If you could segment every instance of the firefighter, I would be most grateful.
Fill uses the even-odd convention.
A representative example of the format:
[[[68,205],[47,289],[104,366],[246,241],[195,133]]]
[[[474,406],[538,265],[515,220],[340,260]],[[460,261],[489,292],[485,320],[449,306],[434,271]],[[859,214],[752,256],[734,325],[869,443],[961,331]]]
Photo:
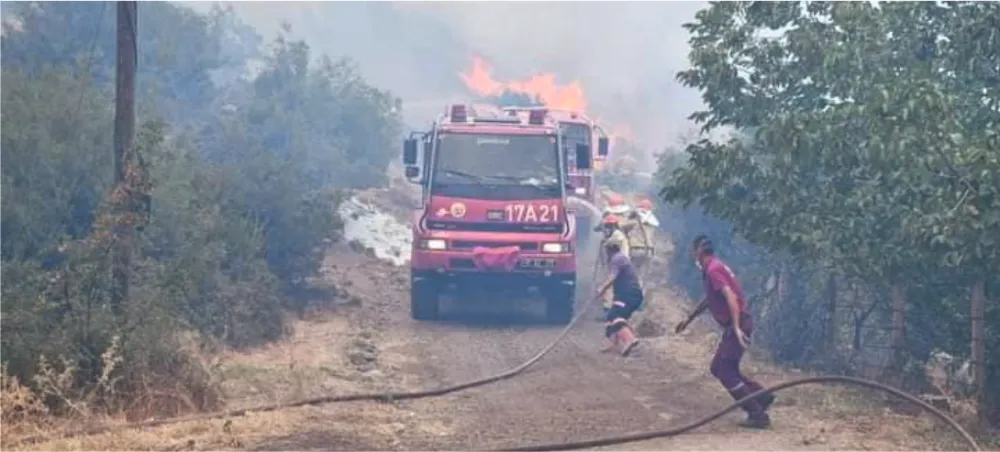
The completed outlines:
[[[619,226],[621,220],[617,215],[611,214],[602,218],[601,226],[603,234],[602,237],[600,254],[598,258],[600,264],[607,265],[609,257],[606,253],[608,243],[617,243],[619,251],[626,257],[630,256],[630,251],[628,239]],[[605,314],[611,309],[613,300],[610,293],[605,293],[603,306]]]
[[[605,318],[605,334],[608,344],[602,351],[607,352],[617,350],[623,356],[627,356],[632,352],[639,342],[634,331],[629,323],[630,316],[643,304],[643,296],[635,270],[629,259],[622,251],[621,242],[612,240],[607,242],[604,246],[608,260],[609,274],[607,279],[598,290],[598,296],[604,296],[611,288],[613,303]]]
[[[654,250],[655,246],[654,234],[659,226],[659,222],[653,213],[653,205],[649,200],[643,199],[637,204],[635,209],[631,215],[630,215],[635,225],[635,229],[638,229],[636,246],[631,247],[633,251],[630,257],[639,268],[647,268],[655,254]],[[634,250],[641,247],[645,252],[645,262],[639,264],[638,259],[639,259]]]
[[[606,202],[601,214],[602,222],[596,225],[593,230],[596,232],[601,232],[605,230],[603,219],[609,216],[618,216],[620,221],[621,217],[628,214],[631,209],[625,202],[623,197],[617,194],[611,193],[606,196]],[[601,250],[601,254],[603,254],[603,247]]]
[[[692,250],[696,264],[702,272],[705,296],[690,315],[676,327],[675,332],[680,335],[697,316],[707,309],[724,331],[711,363],[710,371],[736,401],[764,388],[761,384],[745,375],[740,368],[741,359],[749,345],[754,328],[753,320],[748,308],[747,299],[737,277],[727,264],[715,256],[713,243],[706,235],[700,235],[693,241]],[[767,411],[776,399],[770,394],[744,403],[742,407],[748,414],[747,420],[741,426],[760,429],[768,428],[772,424]]]
[[[659,223],[655,216],[653,214],[653,203],[647,199],[642,199],[636,206],[636,211],[638,215],[647,226],[658,227]]]
[[[646,199],[638,203],[635,209],[630,211],[626,220],[620,223],[620,227],[628,239],[629,247],[629,257],[635,267],[640,280],[640,286],[644,288],[643,279],[654,254],[654,246],[648,221],[643,213],[651,211],[652,204]]]

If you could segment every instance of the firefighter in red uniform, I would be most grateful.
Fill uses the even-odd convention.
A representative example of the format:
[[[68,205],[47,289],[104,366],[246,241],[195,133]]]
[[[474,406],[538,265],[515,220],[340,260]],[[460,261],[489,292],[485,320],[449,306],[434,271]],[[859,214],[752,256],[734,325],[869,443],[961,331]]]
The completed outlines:
[[[712,242],[704,235],[699,235],[693,243],[693,252],[696,262],[703,272],[703,280],[706,296],[686,319],[678,325],[675,331],[679,334],[699,315],[707,308],[724,331],[710,367],[712,375],[717,378],[735,400],[739,400],[761,389],[760,384],[741,373],[739,366],[745,350],[749,344],[754,325],[748,310],[745,295],[739,282],[730,268],[721,260],[715,256]],[[771,422],[767,411],[776,398],[769,394],[744,403],[741,407],[749,414],[747,419],[741,426],[761,429],[769,427]]]

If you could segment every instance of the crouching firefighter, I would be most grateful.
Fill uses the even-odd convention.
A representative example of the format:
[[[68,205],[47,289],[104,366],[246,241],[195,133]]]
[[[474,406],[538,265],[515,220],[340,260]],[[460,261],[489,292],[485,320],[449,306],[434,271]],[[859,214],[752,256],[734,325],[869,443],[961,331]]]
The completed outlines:
[[[597,296],[603,296],[608,290],[612,289],[612,305],[606,314],[605,335],[609,344],[601,351],[608,352],[617,350],[622,356],[628,356],[639,343],[635,332],[629,323],[631,316],[643,303],[643,295],[635,269],[627,255],[622,252],[620,241],[608,241],[604,246],[608,259],[609,274],[608,278],[599,288]]]
[[[620,229],[620,218],[616,215],[610,214],[602,217],[601,227],[603,232],[600,250],[598,260],[595,264],[604,264],[606,267],[610,261],[611,256],[607,253],[607,249],[606,245],[610,243],[618,243],[620,252],[626,257],[630,258],[630,250],[628,238],[624,232]],[[605,314],[611,309],[613,300],[609,293],[604,298],[603,303],[603,307]]]

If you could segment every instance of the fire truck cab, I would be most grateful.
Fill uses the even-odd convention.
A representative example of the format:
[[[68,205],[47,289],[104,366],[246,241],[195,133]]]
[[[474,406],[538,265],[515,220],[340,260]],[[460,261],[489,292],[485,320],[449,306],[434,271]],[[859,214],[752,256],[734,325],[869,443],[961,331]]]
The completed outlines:
[[[533,111],[527,118],[511,117],[493,106],[450,105],[427,132],[415,132],[404,142],[403,157],[407,179],[422,186],[422,206],[414,211],[412,219],[413,243],[411,258],[411,316],[418,320],[437,320],[441,295],[498,302],[532,294],[542,295],[546,302],[546,318],[550,323],[565,324],[573,317],[576,286],[576,219],[567,212],[565,198],[575,188],[569,181],[562,135],[558,126],[544,110]],[[590,169],[591,149],[582,145],[573,149],[574,160],[580,169]]]
[[[563,137],[563,146],[567,151],[565,155],[565,164],[572,189],[571,194],[594,204],[597,202],[597,189],[594,176],[594,169],[599,168],[609,154],[609,140],[606,134],[595,121],[582,112],[564,109],[550,109],[543,107],[504,107],[503,110],[509,115],[522,117],[540,109],[545,109],[550,117],[558,124]],[[578,216],[578,240],[584,242],[596,219],[585,216]],[[592,165],[588,164],[586,168],[581,168],[577,163],[576,152],[571,152],[581,145],[586,146],[590,150]]]

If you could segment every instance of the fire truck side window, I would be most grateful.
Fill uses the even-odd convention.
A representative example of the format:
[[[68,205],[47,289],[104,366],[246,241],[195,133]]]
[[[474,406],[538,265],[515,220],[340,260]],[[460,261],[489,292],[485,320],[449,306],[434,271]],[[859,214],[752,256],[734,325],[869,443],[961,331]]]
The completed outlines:
[[[589,146],[591,142],[591,132],[589,126],[582,124],[568,123],[564,123],[561,127],[563,135],[563,149],[566,154],[568,162],[575,167],[576,154],[575,149],[577,144],[585,144]]]

